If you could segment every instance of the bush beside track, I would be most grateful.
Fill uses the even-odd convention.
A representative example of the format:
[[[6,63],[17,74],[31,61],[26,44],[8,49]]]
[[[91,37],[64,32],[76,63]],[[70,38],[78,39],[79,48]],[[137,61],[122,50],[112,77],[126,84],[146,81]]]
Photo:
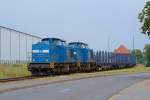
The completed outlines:
[[[119,69],[106,71],[95,72],[87,73],[78,73],[70,74],[68,75],[72,77],[83,76],[83,77],[86,76],[103,75],[110,75],[123,74],[138,73],[146,72],[150,72],[150,67],[145,67],[142,65],[138,65],[132,68]],[[15,64],[11,65],[3,64],[4,65],[0,65],[0,76],[1,80],[3,78],[20,77],[25,76],[30,76],[31,74],[28,70],[25,64]]]

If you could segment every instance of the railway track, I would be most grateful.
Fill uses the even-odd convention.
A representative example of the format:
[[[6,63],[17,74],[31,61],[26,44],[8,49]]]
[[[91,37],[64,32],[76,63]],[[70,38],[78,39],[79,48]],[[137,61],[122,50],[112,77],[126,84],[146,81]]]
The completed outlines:
[[[10,78],[0,79],[0,83],[4,83],[9,82],[18,81],[32,79],[41,78],[45,76],[38,76],[40,77],[34,76],[25,76],[23,77],[18,77]]]

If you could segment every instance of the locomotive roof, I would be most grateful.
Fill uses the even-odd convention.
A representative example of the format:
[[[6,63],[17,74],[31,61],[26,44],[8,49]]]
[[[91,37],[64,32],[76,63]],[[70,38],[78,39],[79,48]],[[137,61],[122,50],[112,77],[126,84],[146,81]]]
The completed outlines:
[[[88,46],[88,44],[81,42],[72,42],[68,44],[70,45],[75,44],[79,44]]]
[[[44,38],[43,40],[42,38],[42,42],[44,40],[56,40],[64,42],[65,42],[67,41],[57,38]]]

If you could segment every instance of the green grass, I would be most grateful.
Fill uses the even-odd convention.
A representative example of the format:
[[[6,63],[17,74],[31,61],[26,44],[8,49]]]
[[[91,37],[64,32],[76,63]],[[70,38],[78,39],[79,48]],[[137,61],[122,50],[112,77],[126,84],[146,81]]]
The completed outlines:
[[[12,65],[6,64],[1,64],[0,67],[0,78],[14,77],[27,76],[32,74],[27,70],[27,68],[25,64],[10,64]]]
[[[145,67],[142,65],[138,65],[132,68],[119,69],[106,71],[103,71],[91,73],[79,73],[71,74],[72,77],[81,77],[96,76],[111,75],[116,75],[125,74],[140,73],[146,72],[150,72],[150,67]]]
[[[110,75],[123,74],[138,73],[146,72],[150,72],[150,67],[144,67],[143,65],[139,65],[137,66],[132,68],[120,69],[115,70],[105,71],[90,73],[80,73],[70,74],[70,76],[76,77],[80,76],[81,77],[88,76],[103,75]],[[16,77],[25,76],[31,75],[31,74],[28,70],[25,64],[12,64],[14,65],[2,64],[4,65],[0,65],[0,78]]]
[[[135,73],[146,72],[150,72],[150,67],[144,67],[143,65],[140,65],[136,66],[132,68],[121,69],[108,71],[107,72],[105,71],[104,73]]]

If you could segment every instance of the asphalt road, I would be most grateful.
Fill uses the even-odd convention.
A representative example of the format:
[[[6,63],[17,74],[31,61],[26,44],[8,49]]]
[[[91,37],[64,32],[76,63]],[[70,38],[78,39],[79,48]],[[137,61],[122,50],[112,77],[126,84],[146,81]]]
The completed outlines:
[[[143,80],[148,79],[150,78],[150,73],[144,73],[140,74],[123,75],[115,76],[110,76],[95,78],[91,78],[87,79],[77,80],[68,82],[53,84],[48,84],[50,85],[36,87],[22,90],[19,90],[11,92],[0,94],[0,100],[106,100],[113,95],[123,89],[133,84]]]

